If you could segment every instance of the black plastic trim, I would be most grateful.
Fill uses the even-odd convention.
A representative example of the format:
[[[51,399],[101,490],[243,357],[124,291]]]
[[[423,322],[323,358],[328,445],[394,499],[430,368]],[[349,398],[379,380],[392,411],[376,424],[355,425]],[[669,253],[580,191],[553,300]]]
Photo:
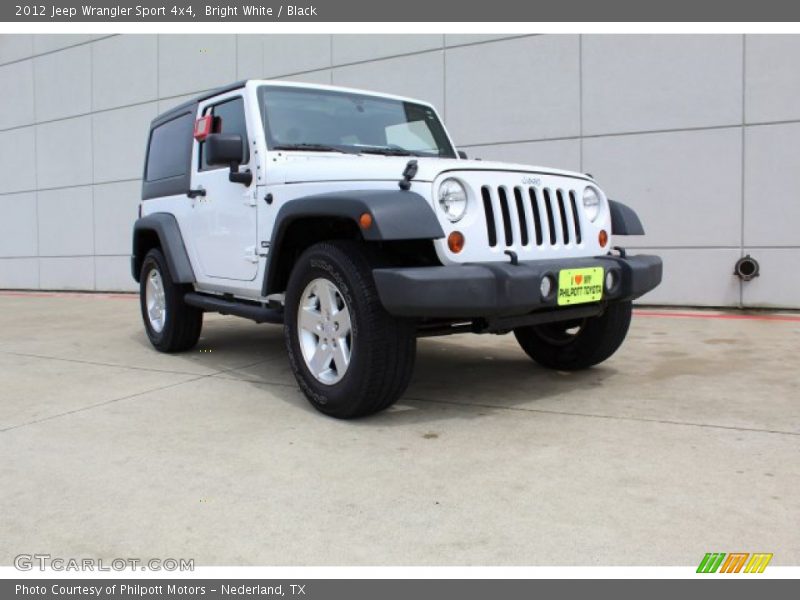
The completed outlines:
[[[360,229],[365,241],[379,241],[433,239],[444,238],[444,233],[429,203],[420,195],[413,192],[397,190],[364,190],[326,193],[298,198],[283,204],[277,214],[273,230],[262,293],[265,296],[278,290],[273,289],[276,273],[272,266],[277,264],[283,238],[289,226],[296,220],[308,217],[342,217],[358,223],[360,215],[367,212],[373,216],[373,224],[368,229]]]
[[[177,112],[184,112],[192,107],[196,108],[199,103],[213,97],[245,87],[247,80],[241,80],[236,82],[210,90],[178,105],[166,111],[158,116],[156,120],[164,119]]]
[[[142,175],[142,199],[146,200],[152,198],[184,194],[188,192],[191,186],[191,166],[193,137],[192,136],[192,128],[197,110],[197,102],[187,105],[181,110],[174,109],[161,115],[152,121],[149,133]],[[171,121],[187,116],[191,116],[192,125],[186,133],[186,138],[181,144],[184,154],[183,160],[185,165],[184,172],[176,176],[162,179],[148,180],[147,175],[147,169],[151,150],[153,133],[155,129]]]
[[[155,181],[147,181],[146,172],[150,150],[150,143],[154,129],[167,122],[188,114],[192,114],[193,120],[197,116],[199,103],[219,95],[243,88],[248,80],[243,80],[208,91],[178,105],[158,115],[151,123],[143,169],[142,200],[153,198],[174,195],[179,195],[188,192],[190,188],[192,147],[194,140],[190,132],[185,141],[186,147],[186,169],[183,175]]]
[[[166,213],[155,213],[139,219],[135,222],[133,232],[133,244],[131,264],[133,278],[139,282],[141,268],[147,249],[143,246],[144,232],[154,232],[158,237],[161,249],[166,259],[172,280],[177,283],[195,283],[195,276],[182,237],[179,226],[173,214]]]
[[[635,299],[656,287],[662,279],[662,261],[658,256],[638,255],[626,257],[606,256],[521,262],[517,265],[499,262],[427,267],[379,268],[372,271],[382,304],[391,315],[406,317],[422,317],[447,319],[492,317],[522,315],[538,310],[563,310],[558,306],[556,293],[542,299],[540,289],[541,281],[546,275],[555,278],[561,269],[602,266],[606,272],[614,272],[617,282],[612,289],[604,291],[602,302],[611,302]]]
[[[184,301],[188,304],[212,312],[217,312],[224,315],[232,315],[250,319],[258,323],[264,323],[283,324],[283,311],[245,302],[237,301],[194,292],[190,292],[184,295]]]
[[[644,235],[645,231],[641,222],[635,211],[623,203],[612,200],[608,200],[611,218],[612,235]]]

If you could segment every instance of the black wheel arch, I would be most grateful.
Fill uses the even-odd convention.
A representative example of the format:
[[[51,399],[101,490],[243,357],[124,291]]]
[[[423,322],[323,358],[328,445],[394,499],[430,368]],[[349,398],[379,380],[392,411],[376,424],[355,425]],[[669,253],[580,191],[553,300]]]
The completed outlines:
[[[265,295],[283,291],[294,261],[304,250],[316,242],[340,239],[361,240],[367,243],[373,243],[439,239],[444,237],[444,232],[429,203],[420,195],[409,191],[393,190],[369,190],[324,193],[298,198],[285,203],[276,214],[261,294]],[[359,227],[359,219],[365,212],[372,217],[372,224],[365,228]]]
[[[611,231],[613,235],[644,235],[645,232],[642,224],[637,214],[632,208],[621,202],[609,199],[608,201],[611,219]]]
[[[164,255],[173,281],[180,284],[195,283],[195,277],[176,218],[171,213],[155,213],[140,218],[135,222],[133,230],[133,242],[131,262],[132,276],[138,283],[144,258],[152,248],[159,247]]]

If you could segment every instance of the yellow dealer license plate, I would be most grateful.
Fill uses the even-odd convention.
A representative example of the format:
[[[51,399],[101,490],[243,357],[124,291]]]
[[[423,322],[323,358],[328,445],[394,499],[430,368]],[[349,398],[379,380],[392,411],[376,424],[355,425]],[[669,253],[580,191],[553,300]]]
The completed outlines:
[[[604,270],[601,266],[591,268],[569,269],[561,270],[559,274],[558,299],[558,305],[568,305],[600,301],[602,297]]]

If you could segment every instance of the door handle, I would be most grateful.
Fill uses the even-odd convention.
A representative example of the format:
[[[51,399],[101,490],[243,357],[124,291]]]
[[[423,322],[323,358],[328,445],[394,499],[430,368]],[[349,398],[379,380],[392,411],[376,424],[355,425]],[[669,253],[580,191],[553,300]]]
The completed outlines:
[[[193,199],[199,196],[206,196],[206,190],[201,187],[196,189],[191,189],[186,192],[186,194],[189,198]]]

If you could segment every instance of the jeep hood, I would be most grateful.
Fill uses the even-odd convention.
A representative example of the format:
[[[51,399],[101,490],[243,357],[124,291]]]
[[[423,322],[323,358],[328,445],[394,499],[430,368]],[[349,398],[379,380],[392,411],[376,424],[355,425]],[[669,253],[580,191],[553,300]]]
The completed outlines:
[[[535,173],[588,179],[586,175],[576,172],[519,164],[478,160],[402,157],[371,155],[325,154],[317,153],[296,153],[282,156],[267,169],[272,183],[305,183],[327,181],[399,181],[409,160],[417,160],[419,169],[413,181],[432,182],[441,174],[450,171],[508,171],[524,173]]]

